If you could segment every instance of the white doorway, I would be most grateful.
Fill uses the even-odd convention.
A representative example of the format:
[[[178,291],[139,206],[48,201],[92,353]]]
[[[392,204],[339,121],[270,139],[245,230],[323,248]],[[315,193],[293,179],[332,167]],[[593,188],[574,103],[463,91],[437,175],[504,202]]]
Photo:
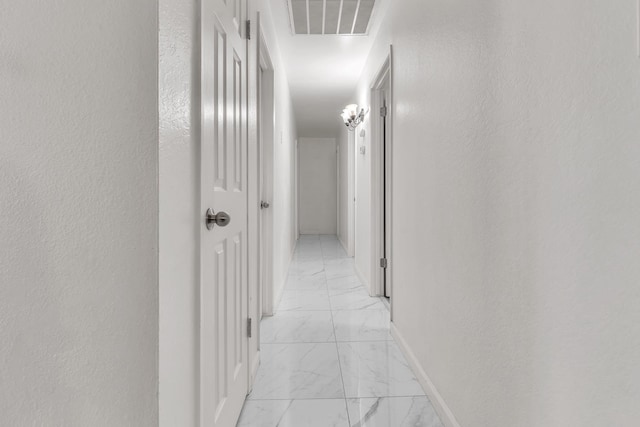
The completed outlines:
[[[202,222],[200,227],[199,368],[199,425],[223,427],[234,424],[241,410],[248,388],[249,367],[248,306],[248,248],[247,239],[248,217],[247,192],[247,115],[246,44],[243,25],[246,13],[246,0],[235,0],[225,2],[203,2],[201,8],[201,101],[200,206]]]
[[[262,314],[266,316],[272,316],[274,312],[273,253],[273,183],[274,171],[273,167],[274,161],[274,115],[275,111],[274,98],[274,72],[273,65],[260,25],[258,25],[258,77],[257,81],[258,107],[258,144],[259,166],[260,217],[259,226],[259,280],[262,298]]]
[[[374,82],[371,95],[373,111],[372,131],[373,135],[372,154],[372,174],[373,238],[373,276],[377,294],[390,299],[393,291],[392,268],[392,161],[393,146],[392,137],[392,52],[390,51]]]

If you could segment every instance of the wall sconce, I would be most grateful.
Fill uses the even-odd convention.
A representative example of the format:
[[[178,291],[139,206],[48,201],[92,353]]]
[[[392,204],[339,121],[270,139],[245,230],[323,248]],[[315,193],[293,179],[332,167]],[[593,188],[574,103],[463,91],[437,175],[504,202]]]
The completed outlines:
[[[358,104],[350,104],[346,106],[341,115],[342,118],[349,131],[352,131],[356,129],[358,125],[364,121],[364,118],[368,111],[363,108],[362,107],[358,113]]]

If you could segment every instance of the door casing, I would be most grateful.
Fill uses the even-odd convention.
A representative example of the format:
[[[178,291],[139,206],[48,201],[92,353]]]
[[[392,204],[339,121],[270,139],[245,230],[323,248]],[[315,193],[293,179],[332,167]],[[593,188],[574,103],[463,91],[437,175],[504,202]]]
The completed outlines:
[[[392,47],[390,46],[389,54],[377,74],[371,87],[372,112],[371,119],[372,143],[371,147],[372,165],[371,173],[372,181],[371,189],[372,205],[372,243],[371,276],[373,280],[373,294],[380,296],[385,296],[385,283],[387,284],[388,294],[391,298],[391,309],[393,317],[393,262],[392,195],[393,118],[393,62]],[[385,118],[380,116],[380,110],[383,106],[384,98],[386,98],[387,114]],[[380,265],[380,258],[387,258],[387,268],[383,269]]]
[[[257,91],[257,102],[258,112],[257,116],[259,164],[259,185],[261,200],[269,203],[270,207],[262,210],[260,225],[260,244],[259,269],[262,316],[270,316],[274,315],[273,245],[274,211],[275,207],[273,202],[274,150],[275,108],[275,76],[273,64],[258,18],[257,39],[258,58],[257,63],[258,86]]]

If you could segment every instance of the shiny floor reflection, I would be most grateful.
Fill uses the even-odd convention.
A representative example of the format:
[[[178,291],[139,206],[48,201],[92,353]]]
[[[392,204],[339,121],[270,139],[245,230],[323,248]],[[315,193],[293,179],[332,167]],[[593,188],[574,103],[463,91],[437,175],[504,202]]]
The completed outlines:
[[[296,249],[283,296],[275,316],[263,319],[261,326],[261,363],[254,387],[245,404],[238,426],[245,427],[333,427],[402,427],[407,426],[442,427],[441,422],[390,334],[389,312],[380,299],[370,297],[355,274],[353,259],[348,257],[336,236],[301,236]]]

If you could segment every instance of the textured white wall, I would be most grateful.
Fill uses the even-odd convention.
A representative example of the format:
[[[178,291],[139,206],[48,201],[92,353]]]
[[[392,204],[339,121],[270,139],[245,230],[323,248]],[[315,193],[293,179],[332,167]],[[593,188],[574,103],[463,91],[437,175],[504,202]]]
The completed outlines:
[[[637,52],[637,2],[491,0],[484,2],[398,0],[393,2],[394,86],[395,93],[394,174],[394,322],[462,427],[633,426],[640,420],[640,262],[640,63]]]
[[[273,198],[271,206],[274,220],[273,225],[273,254],[274,268],[273,272],[274,294],[274,300],[276,307],[284,288],[290,263],[295,247],[297,237],[295,216],[297,203],[295,191],[295,144],[297,133],[288,80],[279,45],[271,9],[273,5],[267,0],[260,0],[256,2],[257,10],[260,11],[262,28],[274,68],[275,123],[274,130],[274,148],[273,157],[274,161]]]
[[[200,163],[199,124],[200,108],[199,45],[198,3],[191,0],[160,0],[159,78],[160,140],[159,179],[160,191],[159,196],[160,214],[159,218],[160,304],[160,394],[160,426],[197,426],[198,380],[199,280]]]
[[[299,174],[300,196],[300,234],[322,234],[337,235],[337,177],[336,140],[332,138],[301,138],[299,142],[299,157],[300,165]]]
[[[46,425],[53,426],[155,426],[158,422],[158,283],[157,278],[158,184],[157,0],[123,1],[70,0],[63,2],[27,0],[19,2],[2,2],[0,20],[0,212],[0,424],[6,426]]]

